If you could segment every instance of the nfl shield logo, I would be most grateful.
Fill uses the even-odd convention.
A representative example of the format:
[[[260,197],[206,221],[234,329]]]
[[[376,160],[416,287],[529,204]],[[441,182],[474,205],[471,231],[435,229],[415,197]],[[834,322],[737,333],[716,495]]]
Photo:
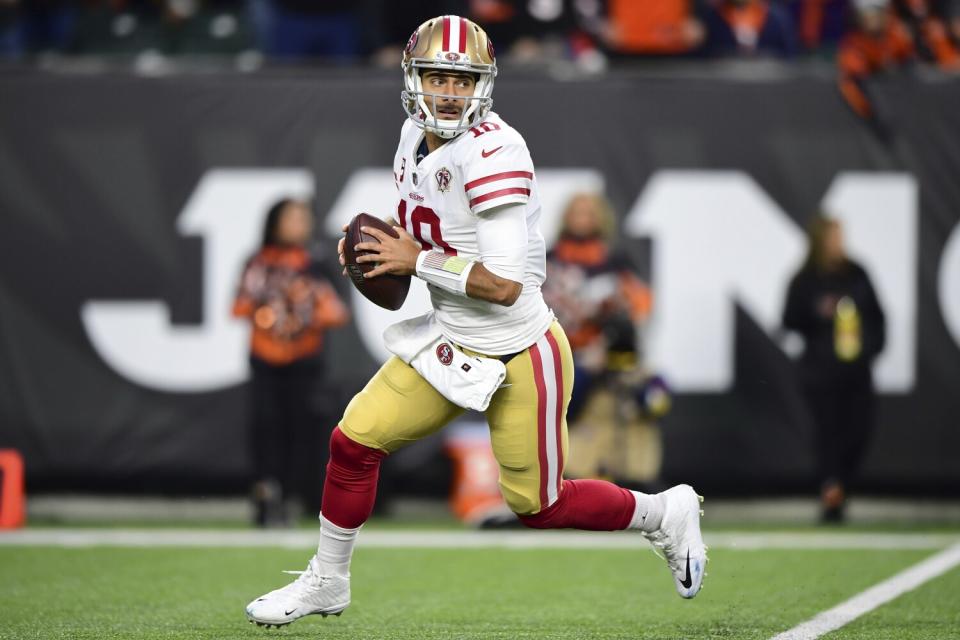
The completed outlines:
[[[452,178],[450,171],[445,167],[438,170],[435,177],[437,181],[438,189],[441,193],[446,192],[450,189],[450,185]]]

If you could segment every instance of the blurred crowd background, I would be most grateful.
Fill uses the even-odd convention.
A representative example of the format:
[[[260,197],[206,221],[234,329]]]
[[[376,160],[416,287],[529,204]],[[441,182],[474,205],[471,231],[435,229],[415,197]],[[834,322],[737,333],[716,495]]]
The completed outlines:
[[[832,59],[843,46],[854,46],[857,32],[869,33],[881,49],[889,49],[899,61],[910,59],[955,70],[960,64],[960,0],[637,0],[429,0],[412,4],[373,0],[0,0],[0,55],[12,59],[52,53],[68,55],[224,55],[257,53],[272,61],[322,57],[333,61],[396,65],[412,24],[437,14],[452,13],[468,17],[487,28],[501,57],[518,63],[570,59],[590,69],[637,57],[673,57],[772,56],[789,59],[812,57]]]
[[[196,59],[227,61],[240,70],[253,71],[267,64],[318,61],[334,64],[365,64],[389,68],[397,65],[411,25],[446,12],[466,16],[485,27],[496,45],[501,63],[560,66],[575,73],[601,73],[612,65],[623,65],[640,60],[734,58],[837,61],[839,88],[849,106],[886,136],[883,118],[876,115],[863,80],[875,74],[901,68],[931,68],[954,74],[960,70],[960,0],[597,0],[431,0],[410,4],[375,0],[0,0],[0,60],[37,60],[47,64],[68,57],[87,61],[130,61],[141,74],[160,74],[184,67],[177,62],[192,60],[188,68],[196,68]]]

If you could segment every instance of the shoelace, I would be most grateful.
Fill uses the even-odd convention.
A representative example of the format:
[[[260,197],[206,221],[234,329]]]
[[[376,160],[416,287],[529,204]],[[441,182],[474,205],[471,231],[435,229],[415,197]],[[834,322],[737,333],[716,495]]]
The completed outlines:
[[[675,568],[668,557],[673,550],[673,545],[668,542],[668,538],[666,534],[659,530],[654,532],[648,533],[644,532],[643,535],[651,542],[651,549],[655,555],[662,559],[666,560],[671,568]]]
[[[322,576],[320,576],[316,566],[317,560],[315,555],[308,563],[306,569],[301,571],[293,570],[284,570],[283,573],[294,575],[298,575],[296,582],[301,582],[316,587],[322,586]]]

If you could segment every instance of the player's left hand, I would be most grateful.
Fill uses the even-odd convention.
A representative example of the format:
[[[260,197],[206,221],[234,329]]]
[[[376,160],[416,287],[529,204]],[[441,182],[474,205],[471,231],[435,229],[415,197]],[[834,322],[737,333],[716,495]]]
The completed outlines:
[[[375,268],[365,274],[366,279],[388,273],[396,275],[415,275],[416,262],[421,250],[421,244],[401,227],[394,225],[394,230],[399,234],[399,238],[394,238],[380,230],[369,227],[362,227],[362,231],[377,238],[379,243],[367,242],[358,243],[354,248],[358,251],[370,251],[370,254],[357,257],[357,262],[372,262],[379,263]]]

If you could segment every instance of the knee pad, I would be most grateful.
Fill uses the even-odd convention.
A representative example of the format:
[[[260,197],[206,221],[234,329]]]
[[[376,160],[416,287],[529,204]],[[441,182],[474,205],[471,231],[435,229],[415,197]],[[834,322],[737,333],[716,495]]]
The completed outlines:
[[[367,471],[372,467],[376,467],[387,454],[380,450],[365,446],[350,439],[338,426],[333,430],[330,440],[330,455],[329,468],[336,468],[340,471],[355,471],[362,472]]]
[[[373,509],[378,481],[380,461],[387,455],[383,452],[355,442],[348,437],[338,427],[333,431],[330,441],[330,459],[328,464],[321,508],[324,516],[331,522],[341,527],[350,529],[358,527],[366,521]]]

